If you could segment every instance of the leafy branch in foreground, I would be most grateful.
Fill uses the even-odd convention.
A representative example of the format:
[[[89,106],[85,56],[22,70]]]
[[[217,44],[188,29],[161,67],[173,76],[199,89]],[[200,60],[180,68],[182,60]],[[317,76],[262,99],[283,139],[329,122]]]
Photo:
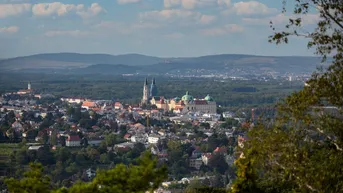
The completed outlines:
[[[325,61],[327,55],[333,55],[333,59],[329,68],[320,74],[315,73],[308,82],[308,86],[286,98],[279,106],[277,119],[273,125],[259,124],[249,131],[248,138],[242,150],[241,158],[236,161],[238,169],[238,178],[232,187],[232,192],[335,192],[343,192],[343,114],[342,110],[343,102],[343,0],[295,0],[295,5],[293,15],[284,29],[270,36],[270,42],[281,43],[288,43],[288,38],[292,36],[299,36],[304,20],[308,16],[318,16],[317,28],[304,36],[309,38],[308,46],[316,49],[316,54],[321,55]],[[318,15],[312,14],[315,9]]]

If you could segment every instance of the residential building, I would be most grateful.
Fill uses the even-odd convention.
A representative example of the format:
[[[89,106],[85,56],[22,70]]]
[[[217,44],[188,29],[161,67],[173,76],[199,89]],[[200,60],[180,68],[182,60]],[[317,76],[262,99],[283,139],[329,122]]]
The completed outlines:
[[[148,143],[151,144],[157,144],[160,139],[160,137],[159,136],[154,134],[150,134],[148,138]]]
[[[92,138],[88,139],[88,145],[93,146],[100,146],[100,145],[103,140],[102,138]]]
[[[190,158],[189,161],[189,167],[196,168],[198,171],[203,163],[202,158]]]
[[[79,136],[77,135],[70,135],[66,140],[66,146],[69,147],[76,147],[81,146],[81,140]]]

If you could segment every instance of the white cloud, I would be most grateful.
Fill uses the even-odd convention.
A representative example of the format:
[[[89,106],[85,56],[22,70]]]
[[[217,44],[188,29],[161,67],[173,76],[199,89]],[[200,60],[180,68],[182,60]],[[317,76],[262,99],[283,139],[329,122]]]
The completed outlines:
[[[245,31],[243,27],[236,24],[229,24],[221,27],[220,27],[205,29],[201,30],[200,32],[204,35],[212,36],[216,36],[223,35],[231,33],[237,33]]]
[[[142,0],[117,0],[117,3],[120,4],[124,4],[137,3],[141,1]]]
[[[26,3],[24,4],[0,4],[0,18],[5,18],[11,16],[19,15],[24,13],[30,11],[31,7],[31,5]]]
[[[212,22],[216,19],[216,17],[211,15],[202,15],[200,19],[200,23],[204,24],[208,24]]]
[[[174,6],[177,6],[181,4],[181,0],[164,0],[164,7],[166,8],[170,8]]]
[[[171,10],[152,11],[141,13],[139,15],[141,19],[154,20],[169,20],[177,18],[185,18],[196,17],[199,15],[196,13],[191,11],[185,10],[173,9],[169,9]]]
[[[106,12],[105,11],[98,3],[94,3],[86,10],[79,10],[78,9],[77,14],[84,18],[94,17],[95,16],[102,12]]]
[[[226,9],[223,13],[225,14],[234,13],[238,15],[266,15],[276,13],[278,10],[275,8],[270,8],[266,5],[257,1],[250,1],[246,2],[238,2],[234,4],[233,5],[232,7],[227,10]]]
[[[0,28],[0,33],[14,33],[18,32],[19,28],[20,27],[14,26],[10,26],[8,27],[4,27]]]
[[[85,9],[84,8],[84,5],[80,4],[79,5],[69,4],[64,4],[60,2],[55,2],[51,3],[42,3],[33,5],[32,10],[33,15],[38,16],[48,16],[57,14],[58,16],[62,16],[72,11]]]
[[[303,14],[302,19],[304,25],[308,25],[317,24],[320,19],[320,15],[318,14],[306,14],[308,15],[304,15]]]
[[[62,16],[68,14],[68,13],[73,12],[80,16],[84,18],[87,18],[95,16],[104,11],[105,11],[98,3],[94,3],[88,8],[86,7],[82,4],[64,4],[60,2],[54,2],[52,3],[42,3],[33,5],[32,10],[33,15],[38,16],[46,16],[55,15]]]
[[[53,30],[51,31],[47,31],[45,34],[45,36],[51,37],[58,36],[66,36],[79,37],[83,37],[91,35],[92,33],[87,31],[75,30]]]
[[[242,19],[245,23],[255,25],[269,25],[271,20],[275,25],[285,24],[288,23],[290,18],[296,18],[296,16],[291,16],[283,14],[278,14],[278,15],[262,18],[244,18]],[[319,21],[320,17],[319,14],[308,14],[306,15],[302,15],[302,19],[303,25],[308,25],[315,24]]]
[[[139,17],[143,20],[149,20],[163,22],[178,22],[179,24],[190,23],[194,23],[207,24],[212,22],[215,18],[215,16],[208,15],[204,15],[198,12],[194,12],[189,10],[175,9],[167,9],[165,10],[157,11],[153,11],[141,13],[140,12]]]
[[[223,1],[230,1],[228,0],[164,0],[164,7],[167,8],[177,7],[180,6],[185,9],[194,9],[195,7],[199,7],[203,6],[203,7],[207,6],[211,6],[216,5],[222,2]]]

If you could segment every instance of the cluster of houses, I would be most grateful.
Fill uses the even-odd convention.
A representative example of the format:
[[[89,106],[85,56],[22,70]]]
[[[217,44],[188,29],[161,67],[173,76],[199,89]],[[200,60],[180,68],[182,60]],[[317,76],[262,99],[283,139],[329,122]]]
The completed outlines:
[[[98,125],[104,125],[110,127],[114,124],[118,126],[125,126],[127,132],[123,136],[123,142],[107,147],[108,151],[128,151],[134,148],[137,143],[144,144],[146,148],[149,148],[153,154],[157,155],[160,160],[165,160],[169,157],[167,149],[159,148],[159,143],[171,140],[176,140],[182,143],[190,143],[194,144],[200,140],[190,136],[195,135],[191,130],[182,128],[182,125],[190,124],[197,127],[203,123],[209,124],[209,128],[201,130],[208,138],[213,134],[212,128],[218,128],[223,122],[219,121],[221,116],[215,113],[190,111],[185,112],[177,111],[166,115],[166,110],[162,108],[152,109],[144,109],[138,105],[129,105],[107,100],[91,100],[83,98],[60,98],[61,103],[67,103],[71,106],[77,107],[81,107],[81,112],[91,112],[101,115],[97,123],[89,128],[84,128],[79,124],[74,123],[68,114],[65,105],[39,104],[36,100],[42,99],[37,96],[32,98],[22,93],[17,97],[18,93],[13,94],[14,98],[9,94],[0,98],[0,121],[4,120],[9,111],[13,111],[15,115],[15,120],[5,135],[10,138],[15,136],[22,138],[30,139],[28,150],[37,150],[42,147],[42,140],[46,139],[50,140],[55,137],[58,142],[51,147],[54,149],[61,145],[72,148],[77,148],[85,145],[94,146],[100,146],[105,139],[102,130]],[[189,167],[199,171],[202,165],[209,165],[211,159],[217,154],[223,155],[227,164],[232,165],[234,160],[233,156],[228,154],[226,147],[217,147],[213,152],[204,152],[198,147],[194,146],[194,150],[189,158]],[[61,118],[56,119],[54,124],[46,128],[41,128],[42,120],[50,114],[54,116],[59,113]],[[181,125],[181,130],[183,134],[172,132],[170,128],[173,124]],[[150,119],[168,123],[158,127],[149,124]],[[234,128],[224,128],[224,132],[227,137],[233,137]],[[221,115],[225,118],[234,118],[233,112],[226,112]],[[95,171],[90,169],[86,172],[89,178],[94,177]],[[239,146],[243,147],[244,137],[238,137]],[[65,125],[69,125],[69,129],[60,129],[61,122]],[[30,113],[30,119],[23,118],[25,113]],[[147,120],[145,124],[137,122],[142,118]],[[203,137],[201,142],[207,142],[207,138]],[[119,134],[119,128],[116,132]]]

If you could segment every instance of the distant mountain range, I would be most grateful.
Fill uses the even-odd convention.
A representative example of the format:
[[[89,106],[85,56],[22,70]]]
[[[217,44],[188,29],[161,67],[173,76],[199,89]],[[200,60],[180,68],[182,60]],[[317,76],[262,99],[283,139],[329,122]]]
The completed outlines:
[[[101,54],[57,53],[52,53],[48,54],[41,54],[0,60],[0,71],[22,71],[45,72],[57,72],[83,74],[128,74],[132,73],[147,74],[163,74],[168,73],[187,72],[192,73],[192,71],[204,72],[226,72],[236,74],[249,72],[254,73],[269,72],[288,73],[304,73],[313,72],[317,67],[322,65],[320,58],[316,57],[282,56],[284,57],[229,54],[213,55],[197,57],[175,58],[163,58],[148,56],[137,54],[115,55]]]

